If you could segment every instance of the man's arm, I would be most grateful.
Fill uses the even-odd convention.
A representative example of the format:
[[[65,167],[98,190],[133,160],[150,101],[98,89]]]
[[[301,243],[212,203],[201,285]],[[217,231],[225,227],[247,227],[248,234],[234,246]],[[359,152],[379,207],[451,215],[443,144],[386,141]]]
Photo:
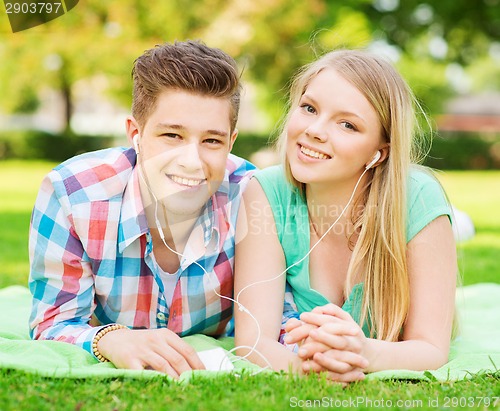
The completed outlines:
[[[43,181],[33,210],[30,227],[29,249],[30,257],[30,272],[29,287],[33,297],[32,310],[30,320],[30,333],[33,339],[45,339],[62,341],[75,344],[90,352],[92,339],[99,328],[93,328],[88,324],[91,319],[94,296],[93,278],[90,263],[83,261],[84,250],[71,222],[72,218],[68,198],[62,191],[64,186],[57,171],[52,171]]]
[[[94,275],[90,263],[86,260],[84,247],[75,230],[70,205],[57,172],[52,172],[43,182],[33,211],[30,229],[30,289],[33,295],[32,311],[30,321],[30,331],[32,338],[62,341],[79,346],[94,355],[92,345],[95,335],[109,324],[93,328],[89,323],[93,312],[95,291]],[[119,368],[153,369],[177,378],[182,372],[204,367],[194,350],[175,333],[167,329],[137,330],[118,329],[104,334],[97,343],[97,348],[102,356]]]

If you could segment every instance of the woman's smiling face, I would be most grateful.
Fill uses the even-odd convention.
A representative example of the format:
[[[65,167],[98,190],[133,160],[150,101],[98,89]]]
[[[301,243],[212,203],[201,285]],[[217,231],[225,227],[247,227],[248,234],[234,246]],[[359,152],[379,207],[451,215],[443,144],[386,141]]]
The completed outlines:
[[[292,111],[287,126],[287,154],[292,174],[297,181],[308,184],[329,183],[357,179],[383,143],[380,121],[376,111],[363,94],[351,83],[333,69],[327,68],[322,70],[311,79],[296,108]]]

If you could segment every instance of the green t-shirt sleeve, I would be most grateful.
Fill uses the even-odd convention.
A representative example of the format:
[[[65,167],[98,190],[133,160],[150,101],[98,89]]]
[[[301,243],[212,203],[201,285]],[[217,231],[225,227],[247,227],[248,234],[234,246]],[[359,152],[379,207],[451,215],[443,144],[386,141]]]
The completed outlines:
[[[412,168],[410,172],[410,177],[408,183],[408,207],[407,230],[407,242],[411,241],[420,231],[436,218],[443,215],[447,215],[451,222],[452,211],[450,205],[440,184],[430,171],[426,171],[422,168]]]

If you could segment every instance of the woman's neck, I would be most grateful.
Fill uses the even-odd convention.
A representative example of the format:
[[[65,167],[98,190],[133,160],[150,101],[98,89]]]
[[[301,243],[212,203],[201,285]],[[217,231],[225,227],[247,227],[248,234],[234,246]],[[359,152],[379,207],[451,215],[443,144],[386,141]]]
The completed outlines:
[[[358,180],[343,184],[308,184],[306,187],[306,196],[309,218],[315,233],[320,236],[324,234],[333,223],[338,227],[343,227],[343,230],[333,228],[331,232],[337,233],[341,232],[345,234],[346,230],[351,227],[351,215],[353,204],[356,204],[362,188],[365,183],[364,177],[353,196],[354,189]]]

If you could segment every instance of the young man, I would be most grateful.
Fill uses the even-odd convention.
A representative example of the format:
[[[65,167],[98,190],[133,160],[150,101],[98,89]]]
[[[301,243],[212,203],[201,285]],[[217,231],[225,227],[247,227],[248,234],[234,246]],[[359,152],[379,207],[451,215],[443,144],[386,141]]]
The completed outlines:
[[[136,60],[133,71],[134,88],[132,114],[126,121],[126,131],[133,148],[113,148],[85,154],[69,159],[50,172],[43,182],[33,212],[30,231],[30,289],[34,297],[30,325],[32,338],[57,340],[75,344],[93,354],[101,361],[111,361],[117,368],[154,369],[176,377],[186,370],[204,368],[197,354],[179,337],[196,333],[218,336],[223,333],[232,313],[234,226],[241,195],[255,167],[230,153],[238,132],[235,128],[239,106],[240,88],[238,71],[234,60],[220,50],[211,48],[197,42],[189,41],[161,45],[147,51]]]

